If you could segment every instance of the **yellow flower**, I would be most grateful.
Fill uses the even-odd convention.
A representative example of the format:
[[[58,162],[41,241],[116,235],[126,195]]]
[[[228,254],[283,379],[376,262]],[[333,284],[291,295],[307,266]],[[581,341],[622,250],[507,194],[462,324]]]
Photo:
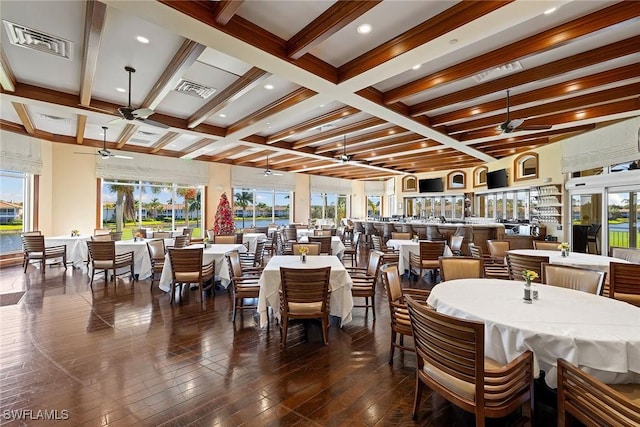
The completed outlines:
[[[558,245],[558,249],[561,250],[569,250],[570,248],[568,243],[566,242],[562,242],[562,243]]]
[[[305,246],[303,246],[299,248],[299,253],[302,254],[306,254],[309,250],[309,248]]]
[[[536,279],[539,277],[537,273],[537,272],[530,270],[523,270],[522,272],[522,276],[524,280],[528,282]]]
[[[79,235],[79,231],[76,229],[75,229],[71,231],[72,235],[73,236],[77,236]]]

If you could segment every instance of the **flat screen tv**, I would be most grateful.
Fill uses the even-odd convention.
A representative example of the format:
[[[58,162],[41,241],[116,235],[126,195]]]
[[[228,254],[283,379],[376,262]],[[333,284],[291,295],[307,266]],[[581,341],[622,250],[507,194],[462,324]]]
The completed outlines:
[[[508,187],[508,178],[506,169],[499,169],[501,170],[491,171],[487,173],[487,188],[490,189]]]
[[[434,178],[430,179],[420,179],[418,185],[419,183],[419,192],[421,193],[440,192],[444,192],[443,182],[442,178]]]

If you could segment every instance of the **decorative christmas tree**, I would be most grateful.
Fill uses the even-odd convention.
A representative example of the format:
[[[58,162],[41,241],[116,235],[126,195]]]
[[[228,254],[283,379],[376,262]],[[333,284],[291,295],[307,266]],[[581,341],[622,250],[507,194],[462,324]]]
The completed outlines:
[[[219,204],[215,215],[214,234],[219,235],[224,235],[233,234],[235,231],[235,226],[232,209],[225,192],[221,196]]]

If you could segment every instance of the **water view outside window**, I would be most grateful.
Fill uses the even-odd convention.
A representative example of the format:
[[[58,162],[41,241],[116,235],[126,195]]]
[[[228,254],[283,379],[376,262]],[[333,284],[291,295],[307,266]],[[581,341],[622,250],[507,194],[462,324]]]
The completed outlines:
[[[204,186],[185,186],[172,183],[155,183],[140,181],[110,180],[104,180],[102,186],[102,208],[101,212],[102,228],[108,228],[114,231],[123,231],[122,239],[129,239],[133,237],[133,229],[144,228],[151,230],[178,230],[182,228],[194,228],[192,236],[196,238],[204,235],[202,230],[204,214],[204,207],[202,203]]]
[[[234,194],[232,203],[234,210],[234,222],[237,229],[247,228],[257,226],[269,226],[270,224],[283,225],[288,225],[290,222],[290,205],[292,198],[292,193],[288,192],[260,189],[248,189],[234,189]]]
[[[4,254],[22,250],[22,246],[20,235],[23,231],[29,231],[28,226],[24,220],[27,207],[25,204],[27,189],[27,175],[23,173],[0,170],[0,254]]]

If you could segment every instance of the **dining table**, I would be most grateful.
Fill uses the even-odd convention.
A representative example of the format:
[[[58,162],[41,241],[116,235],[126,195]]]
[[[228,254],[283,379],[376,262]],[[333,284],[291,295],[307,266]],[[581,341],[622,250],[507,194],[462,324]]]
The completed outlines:
[[[246,253],[248,248],[243,244],[207,244],[206,248],[204,244],[192,244],[187,248],[203,248],[203,264],[207,264],[215,260],[215,275],[220,280],[220,284],[226,288],[230,282],[230,278],[225,254],[235,251],[242,253]],[[168,252],[165,259],[159,282],[159,288],[166,292],[170,292],[172,280],[172,268]]]
[[[119,254],[129,252],[133,252],[134,260],[134,275],[139,279],[145,279],[151,276],[152,272],[151,260],[150,257],[145,239],[131,239],[127,240],[115,241],[116,254]]]
[[[484,322],[485,342],[485,356],[505,365],[527,350],[533,351],[534,373],[539,376],[540,369],[545,372],[544,380],[549,387],[557,388],[557,359],[562,357],[605,383],[640,383],[640,308],[621,301],[571,289],[547,285],[537,285],[538,297],[532,304],[523,303],[524,282],[498,279],[458,279],[441,283],[433,288],[427,300],[427,304],[442,313],[460,318]]]
[[[325,267],[331,267],[330,276],[330,315],[341,318],[339,325],[343,326],[352,320],[353,298],[351,293],[352,281],[345,267],[337,257],[332,255],[307,256],[304,263],[299,255],[277,255],[270,258],[259,279],[260,288],[258,302],[258,311],[260,315],[260,327],[267,326],[268,314],[268,307],[274,307],[275,316],[279,319],[279,312],[281,279],[280,272],[281,267],[290,268],[309,269]]]
[[[70,263],[75,268],[86,268],[88,257],[88,245],[85,243],[91,239],[91,235],[80,235],[76,236],[66,235],[59,236],[45,237],[45,247],[50,247],[64,245],[66,246],[66,259],[68,264]]]
[[[389,239],[386,243],[387,247],[390,247],[399,252],[398,268],[401,273],[410,268],[410,253],[419,254],[420,250],[419,241],[416,241],[404,239]],[[454,256],[448,245],[446,245],[442,256]],[[429,271],[426,269],[425,273]]]
[[[250,252],[255,252],[258,240],[259,241],[267,240],[266,234],[262,233],[243,233],[243,243],[248,244],[249,253]]]
[[[564,265],[587,269],[592,269],[606,272],[608,277],[610,262],[626,263],[630,262],[623,259],[600,255],[575,252],[569,252],[568,256],[562,256],[561,251],[549,250],[519,249],[506,251],[512,253],[519,255],[530,256],[539,256],[548,257],[550,264]]]
[[[336,256],[340,259],[342,259],[346,248],[340,237],[336,236],[331,236],[331,254]],[[298,243],[309,243],[309,236],[303,236],[298,239]]]

